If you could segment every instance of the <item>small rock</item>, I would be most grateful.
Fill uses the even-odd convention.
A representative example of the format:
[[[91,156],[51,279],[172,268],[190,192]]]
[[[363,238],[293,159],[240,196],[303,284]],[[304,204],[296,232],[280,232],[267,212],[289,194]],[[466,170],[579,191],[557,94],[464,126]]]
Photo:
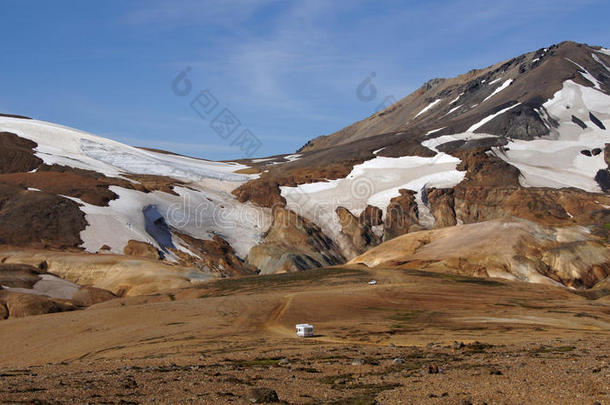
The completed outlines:
[[[502,371],[498,370],[491,370],[490,373],[490,375],[503,375]]]
[[[251,389],[250,394],[250,402],[255,403],[275,403],[279,402],[279,398],[277,392],[268,388],[260,388],[255,388]]]
[[[465,347],[465,344],[462,342],[460,342],[454,341],[453,345],[453,349],[461,349]]]
[[[428,368],[428,373],[431,374],[437,374],[439,373],[439,369],[438,366],[434,365],[430,365]]]
[[[393,364],[404,364],[405,362],[405,360],[401,358],[396,358],[392,360]]]
[[[351,364],[351,365],[356,366],[360,366],[365,364],[365,361],[361,359],[354,359]]]
[[[132,377],[127,377],[123,382],[123,388],[126,389],[133,389],[138,387],[138,385],[134,378]]]
[[[285,358],[282,359],[278,361],[278,365],[286,365],[290,364],[289,360]]]

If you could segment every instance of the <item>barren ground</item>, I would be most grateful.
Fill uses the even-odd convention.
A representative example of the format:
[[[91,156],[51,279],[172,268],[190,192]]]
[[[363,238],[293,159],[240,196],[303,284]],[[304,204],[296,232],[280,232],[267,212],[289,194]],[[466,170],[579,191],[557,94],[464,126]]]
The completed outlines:
[[[343,267],[272,276],[219,280],[198,288],[179,290],[169,294],[118,299],[80,311],[0,321],[0,403],[250,403],[253,388],[275,389],[281,402],[299,404],[322,403],[419,403],[444,404],[546,403],[577,404],[610,403],[610,301],[604,290],[583,297],[564,288],[504,281],[466,278],[411,270],[370,270],[363,267]],[[314,323],[317,336],[303,340],[294,336],[295,323]],[[375,287],[367,284],[371,278],[379,282]]]

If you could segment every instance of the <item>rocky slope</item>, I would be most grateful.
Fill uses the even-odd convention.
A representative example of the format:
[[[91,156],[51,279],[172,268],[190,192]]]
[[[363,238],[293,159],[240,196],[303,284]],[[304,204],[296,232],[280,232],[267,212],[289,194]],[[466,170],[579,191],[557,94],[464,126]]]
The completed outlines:
[[[370,267],[419,269],[432,270],[479,277],[492,277],[548,284],[560,283],[570,287],[592,287],[610,275],[610,251],[607,247],[604,239],[594,236],[585,228],[577,226],[556,227],[546,226],[530,221],[512,218],[470,224],[408,234],[398,237],[351,260],[350,264],[365,264]]]
[[[400,131],[409,134],[425,133],[431,130],[438,130],[436,136],[466,132],[471,127],[492,114],[519,103],[507,113],[500,115],[478,127],[474,132],[527,140],[550,134],[557,122],[545,113],[544,103],[563,88],[564,83],[569,80],[584,86],[593,86],[607,92],[610,88],[609,54],[604,49],[571,42],[563,42],[494,65],[484,69],[477,69],[451,79],[433,79],[426,83],[418,90],[394,104],[362,121],[353,124],[333,134],[317,138],[309,142],[300,152],[318,150],[348,143],[380,134],[392,133]],[[588,116],[574,113],[576,119],[586,121]]]
[[[105,289],[119,295],[136,295],[186,287],[210,278],[298,271],[343,263],[358,257],[377,264],[373,256],[393,245],[402,256],[394,260],[474,275],[513,277],[529,281],[557,283],[587,289],[606,278],[610,200],[606,193],[610,188],[610,93],[610,50],[567,41],[450,79],[436,79],[386,109],[329,136],[314,139],[296,154],[229,162],[214,162],[153,150],[139,149],[66,127],[16,116],[0,115],[0,240],[7,262],[33,264],[47,260],[54,274],[74,283]],[[466,244],[450,247],[464,254],[461,262],[443,252],[415,260],[424,254],[408,247],[417,241],[439,238],[460,240],[468,235],[474,246],[507,237],[505,252],[481,257]],[[572,241],[561,239],[567,234],[580,236]],[[514,257],[527,257],[525,265]]]
[[[69,311],[88,306],[115,298],[117,297],[109,291],[89,286],[81,286],[67,281],[47,272],[47,262],[40,262],[38,267],[23,264],[10,264],[2,262],[0,266],[0,320],[4,319],[15,318],[58,312]]]

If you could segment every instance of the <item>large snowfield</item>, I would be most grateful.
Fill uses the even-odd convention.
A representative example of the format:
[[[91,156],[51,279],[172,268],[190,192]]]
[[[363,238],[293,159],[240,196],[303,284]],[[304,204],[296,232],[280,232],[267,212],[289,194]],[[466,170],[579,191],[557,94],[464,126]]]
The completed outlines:
[[[146,193],[114,186],[110,189],[120,197],[111,201],[107,207],[96,206],[68,196],[82,205],[81,210],[85,213],[88,225],[81,235],[83,246],[88,252],[96,252],[104,245],[108,245],[113,253],[122,253],[125,246],[130,239],[147,242],[161,248],[155,239],[148,234],[143,213],[144,207],[153,206],[163,215],[169,227],[200,239],[210,239],[217,234],[228,241],[242,258],[246,257],[251,247],[259,242],[262,233],[269,226],[271,217],[269,210],[249,204],[239,204],[231,194],[232,189],[257,176],[238,174],[234,172],[247,167],[236,163],[222,163],[144,150],[122,144],[118,142],[62,126],[40,121],[0,117],[0,131],[11,132],[37,143],[36,154],[47,164],[57,164],[95,171],[110,177],[121,177],[125,174],[150,174],[173,177],[186,183],[184,187],[175,187],[176,195],[158,191]],[[173,244],[180,250],[187,250],[176,237]],[[175,258],[169,253],[168,260]]]
[[[340,206],[348,209],[357,216],[368,205],[376,206],[385,211],[392,198],[400,195],[398,189],[406,189],[420,192],[425,187],[452,187],[463,180],[464,173],[456,170],[459,159],[443,153],[439,153],[435,156],[430,158],[410,156],[395,158],[377,157],[354,167],[348,177],[341,179],[300,185],[296,187],[281,187],[282,196],[286,199],[288,208],[315,222],[333,238],[338,237],[341,229],[335,210]]]
[[[607,167],[603,153],[593,156],[586,156],[579,152],[599,148],[604,149],[606,142],[610,142],[610,131],[599,128],[590,118],[590,112],[601,121],[606,128],[610,128],[610,97],[601,91],[566,80],[562,89],[543,105],[550,116],[559,121],[559,129],[552,129],[552,134],[545,139],[538,139],[531,141],[514,140],[508,143],[506,152],[497,151],[498,156],[519,169],[523,176],[521,182],[523,186],[560,188],[565,187],[575,187],[592,192],[601,192],[600,188],[594,179],[597,171]],[[572,115],[586,123],[587,128],[583,129],[572,121]]]

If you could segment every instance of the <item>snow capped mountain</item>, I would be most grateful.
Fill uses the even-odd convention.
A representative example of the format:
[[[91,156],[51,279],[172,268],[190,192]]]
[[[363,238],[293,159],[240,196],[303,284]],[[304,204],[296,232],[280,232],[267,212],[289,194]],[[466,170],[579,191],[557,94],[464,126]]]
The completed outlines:
[[[90,252],[98,252],[104,245],[107,252],[121,254],[130,240],[146,242],[161,250],[169,261],[178,261],[178,253],[166,248],[171,247],[186,254],[196,256],[176,233],[184,233],[202,240],[212,240],[214,236],[220,236],[228,241],[240,257],[245,258],[250,248],[259,242],[261,234],[270,221],[270,210],[249,204],[240,204],[239,210],[234,208],[234,197],[230,193],[234,188],[257,176],[235,173],[247,167],[237,163],[222,163],[139,149],[80,131],[46,122],[6,117],[0,117],[0,131],[14,134],[21,138],[35,142],[34,154],[48,167],[59,166],[90,171],[112,183],[116,180],[117,184],[108,185],[108,189],[117,196],[106,204],[90,203],[66,192],[65,196],[76,202],[84,213],[87,226],[79,235],[83,242],[79,246]],[[136,174],[170,177],[171,191],[152,188],[145,190],[121,187],[126,183],[139,184],[138,180],[128,177]],[[143,211],[148,207],[154,207],[159,216],[173,232],[168,243],[163,243],[149,231],[150,223],[159,218],[147,218]],[[33,177],[38,168],[29,173]]]
[[[440,237],[439,247],[461,234],[475,245],[491,236],[481,226],[459,229],[460,224],[489,223],[497,240],[504,240],[500,234],[517,228],[520,232],[492,263],[477,256],[477,249],[465,250],[457,258],[442,249],[428,249],[425,266],[440,262],[446,271],[481,275],[480,266],[490,265],[486,275],[590,288],[610,273],[608,241],[610,165],[610,53],[607,49],[566,42],[450,79],[435,79],[386,109],[329,136],[314,139],[295,154],[230,162],[216,162],[136,148],[67,127],[18,117],[0,116],[0,145],[6,158],[0,158],[0,243],[23,249],[60,249],[95,254],[138,256],[180,268],[180,278],[193,283],[207,278],[300,270],[348,262],[382,263],[373,256],[388,249],[373,249],[362,261],[355,260],[372,247],[409,233],[413,236],[400,239],[416,250],[404,249],[384,266],[411,263],[420,247]],[[122,282],[109,281],[113,272],[104,272],[104,285],[112,285],[116,294]],[[74,269],[61,271],[64,262],[55,273],[69,274],[74,283]],[[452,231],[434,232],[434,228],[448,228]]]

